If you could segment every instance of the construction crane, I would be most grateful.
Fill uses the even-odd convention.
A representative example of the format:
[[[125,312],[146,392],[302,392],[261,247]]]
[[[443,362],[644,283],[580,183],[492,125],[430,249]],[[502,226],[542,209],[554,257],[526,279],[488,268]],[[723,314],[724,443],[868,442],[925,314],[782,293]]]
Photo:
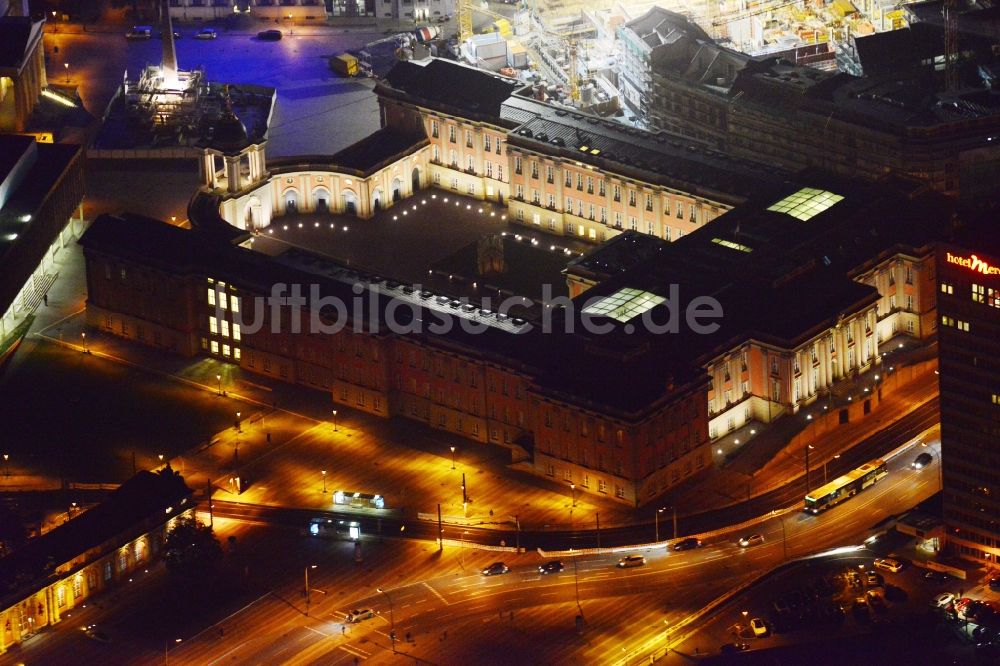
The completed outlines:
[[[457,12],[459,40],[460,44],[463,44],[471,38],[473,34],[472,15],[472,7],[471,0],[458,0]]]

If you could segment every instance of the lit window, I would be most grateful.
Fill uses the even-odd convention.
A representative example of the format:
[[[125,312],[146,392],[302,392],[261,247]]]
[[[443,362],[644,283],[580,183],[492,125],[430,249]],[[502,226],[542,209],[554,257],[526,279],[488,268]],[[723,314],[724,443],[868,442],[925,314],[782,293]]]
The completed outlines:
[[[216,305],[216,293],[214,287],[209,287],[207,290],[207,298],[209,305],[214,306]]]
[[[972,284],[972,291],[971,289],[972,300],[975,302],[981,303],[985,302],[985,286],[976,284]]]
[[[230,303],[232,312],[239,313],[239,303],[238,298],[234,295],[230,295]]]
[[[229,323],[227,320],[223,320],[219,323],[221,323],[221,333],[223,337],[229,337]]]
[[[219,352],[219,344],[216,340],[212,340],[210,344],[211,348],[211,353],[214,354],[218,354]]]
[[[227,299],[224,292],[219,294],[218,303],[220,308],[224,310],[227,309]],[[220,283],[221,287],[223,283]]]
[[[948,294],[953,294],[953,285],[946,283],[941,283],[940,288],[941,292]]]
[[[218,334],[218,319],[214,316],[210,316],[209,321],[210,332],[213,334]]]
[[[230,347],[228,344],[224,344],[222,348],[223,348],[223,355],[227,357],[229,357],[231,352]]]
[[[234,347],[233,351],[234,357],[237,361],[241,359],[241,349],[238,347]]]
[[[666,300],[664,297],[634,288],[623,288],[613,294],[598,301],[584,308],[583,313],[586,314],[607,316],[624,323],[646,312]]]
[[[235,341],[241,341],[241,328],[239,324],[233,323],[232,327],[233,331],[233,335],[232,336]]]
[[[795,193],[788,196],[771,206],[767,210],[780,213],[785,213],[802,221],[807,221],[816,215],[826,210],[843,199],[844,197],[827,191],[811,188],[803,188]]]

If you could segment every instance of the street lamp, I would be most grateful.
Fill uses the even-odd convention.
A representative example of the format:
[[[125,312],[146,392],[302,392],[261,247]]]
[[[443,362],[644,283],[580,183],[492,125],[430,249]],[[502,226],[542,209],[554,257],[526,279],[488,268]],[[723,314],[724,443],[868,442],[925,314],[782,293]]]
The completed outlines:
[[[237,432],[241,433],[242,432],[241,425],[241,412],[236,412],[236,420]]]
[[[83,352],[85,353],[89,353],[89,350],[87,344],[86,337],[86,333],[82,331],[81,336],[83,347]]]
[[[10,455],[5,453],[3,456],[5,464],[5,476],[10,478],[9,456]]]
[[[658,528],[659,514],[666,510],[666,507],[664,507],[656,510],[654,517],[655,537],[654,541],[659,543],[659,532]]]
[[[222,379],[221,374],[217,374],[216,377],[218,384],[218,395],[221,396],[223,395],[222,384]]]
[[[824,462],[824,484],[828,483],[827,482],[827,467],[829,460],[828,460]],[[838,454],[833,456],[834,461],[835,460],[840,458],[840,454]]]
[[[164,662],[166,666],[169,663],[168,658],[169,660],[168,650],[170,641],[167,639],[165,639],[164,656]],[[183,639],[177,638],[173,640],[176,645],[182,642]]]
[[[326,480],[326,475],[327,473],[325,469],[321,471],[323,483],[323,489],[322,491],[324,494],[327,493]]]
[[[64,63],[64,65],[66,73],[66,83],[68,84],[70,80],[69,75],[69,68],[70,66],[68,62]]]
[[[336,432],[338,431],[337,418],[337,410],[332,410],[333,421],[334,431]]]
[[[809,443],[805,451],[806,482],[806,490],[807,494],[811,491],[810,477],[810,465],[809,460],[810,450],[813,450],[815,447]]]
[[[571,486],[572,498],[572,507],[576,507],[575,487],[575,483],[571,483],[570,486]]]
[[[395,655],[396,651],[396,634],[394,626],[394,606],[391,597],[388,592],[379,587],[377,591],[385,596],[389,602],[390,610],[390,637],[392,645],[392,650]]]
[[[310,594],[309,573],[310,569],[314,569],[317,568],[317,565],[310,565],[304,568],[304,587],[306,603],[306,608],[305,615],[309,617],[310,599]]]
[[[454,446],[450,446],[450,450],[452,455],[452,469],[455,470],[456,468],[455,459],[455,455],[456,447]]]
[[[164,457],[164,455],[162,454],[158,454],[158,458],[161,465],[162,465]]]

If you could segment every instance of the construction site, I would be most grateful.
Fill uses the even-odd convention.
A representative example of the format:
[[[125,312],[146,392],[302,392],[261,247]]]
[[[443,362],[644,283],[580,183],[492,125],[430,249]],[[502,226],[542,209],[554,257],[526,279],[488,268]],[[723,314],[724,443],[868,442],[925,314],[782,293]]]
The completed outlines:
[[[712,0],[698,3],[679,0],[624,2],[617,0],[534,0],[512,4],[460,0],[456,5],[457,32],[445,36],[434,26],[432,34],[402,33],[378,40],[360,54],[360,72],[377,76],[396,59],[418,59],[430,56],[449,57],[523,81],[536,98],[641,126],[649,121],[640,103],[629,104],[622,75],[630,57],[638,58],[640,67],[648,65],[653,48],[679,38],[674,23],[642,21],[654,7],[668,10],[698,26],[711,41],[750,56],[777,56],[796,64],[828,70],[838,69],[838,52],[851,52],[854,38],[906,27],[905,0],[795,0]]]

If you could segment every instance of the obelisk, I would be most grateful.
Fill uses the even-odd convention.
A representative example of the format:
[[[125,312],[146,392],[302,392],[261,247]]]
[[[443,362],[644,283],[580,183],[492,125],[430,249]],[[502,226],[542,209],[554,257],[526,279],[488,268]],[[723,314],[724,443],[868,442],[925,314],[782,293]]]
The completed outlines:
[[[164,78],[170,80],[175,78],[178,70],[176,52],[169,8],[169,0],[161,0],[160,5],[162,32],[162,37],[163,51],[162,55],[161,68]]]

